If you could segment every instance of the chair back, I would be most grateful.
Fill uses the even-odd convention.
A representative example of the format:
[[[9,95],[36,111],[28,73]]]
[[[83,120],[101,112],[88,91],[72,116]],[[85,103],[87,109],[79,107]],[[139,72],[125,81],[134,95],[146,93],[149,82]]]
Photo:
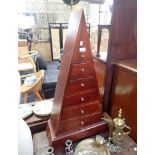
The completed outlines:
[[[33,67],[34,72],[36,72],[36,66],[34,61],[31,57],[30,55],[25,55],[27,56],[19,57],[18,58],[18,62],[19,64],[22,63],[20,64],[25,63],[31,63]]]

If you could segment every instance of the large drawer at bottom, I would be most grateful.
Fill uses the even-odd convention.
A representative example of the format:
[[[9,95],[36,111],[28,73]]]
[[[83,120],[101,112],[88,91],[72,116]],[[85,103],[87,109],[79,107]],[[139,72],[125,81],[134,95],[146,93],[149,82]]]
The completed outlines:
[[[80,129],[88,125],[90,125],[94,123],[96,123],[100,121],[101,121],[102,113],[98,113],[90,115],[87,116],[74,119],[73,119],[62,121],[60,123],[59,133],[62,133],[71,131]]]

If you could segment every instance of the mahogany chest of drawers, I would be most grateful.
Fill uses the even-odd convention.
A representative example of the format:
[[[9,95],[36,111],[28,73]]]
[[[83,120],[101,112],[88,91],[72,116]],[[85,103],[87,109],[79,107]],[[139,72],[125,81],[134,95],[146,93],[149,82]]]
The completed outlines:
[[[107,124],[101,120],[103,109],[100,99],[99,91],[95,72],[93,59],[86,27],[84,16],[82,9],[80,11],[72,13],[70,19],[68,30],[68,32],[65,43],[64,51],[63,55],[55,93],[52,112],[47,128],[47,133],[50,144],[55,146],[63,144],[65,140],[70,139],[74,141],[78,140],[105,130],[107,130]]]

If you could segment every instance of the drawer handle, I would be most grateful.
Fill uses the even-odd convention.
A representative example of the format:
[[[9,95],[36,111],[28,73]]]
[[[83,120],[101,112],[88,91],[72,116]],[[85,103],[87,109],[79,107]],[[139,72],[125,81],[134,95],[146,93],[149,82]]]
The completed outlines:
[[[85,122],[81,121],[81,125],[84,125],[84,123]]]
[[[84,98],[82,96],[81,99],[82,103],[84,100]]]
[[[81,83],[81,86],[84,87],[84,83]]]
[[[84,58],[86,56],[82,55],[81,54],[81,58]]]
[[[83,68],[82,67],[81,72],[84,72],[86,70]]]
[[[84,110],[81,110],[81,114],[84,114]]]

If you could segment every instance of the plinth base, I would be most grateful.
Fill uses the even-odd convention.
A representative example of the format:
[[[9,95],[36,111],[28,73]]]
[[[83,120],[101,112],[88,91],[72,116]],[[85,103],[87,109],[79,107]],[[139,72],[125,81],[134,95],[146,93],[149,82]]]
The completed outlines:
[[[46,128],[47,135],[49,142],[49,146],[55,147],[59,147],[64,145],[65,141],[68,139],[72,140],[73,142],[81,140],[81,139],[89,137],[99,133],[103,133],[107,131],[108,131],[108,125],[107,123],[103,121],[93,124],[90,125],[85,127],[78,130],[67,132],[60,134],[56,136],[54,135],[53,130],[52,124],[50,120],[49,119],[47,126],[47,130]]]

